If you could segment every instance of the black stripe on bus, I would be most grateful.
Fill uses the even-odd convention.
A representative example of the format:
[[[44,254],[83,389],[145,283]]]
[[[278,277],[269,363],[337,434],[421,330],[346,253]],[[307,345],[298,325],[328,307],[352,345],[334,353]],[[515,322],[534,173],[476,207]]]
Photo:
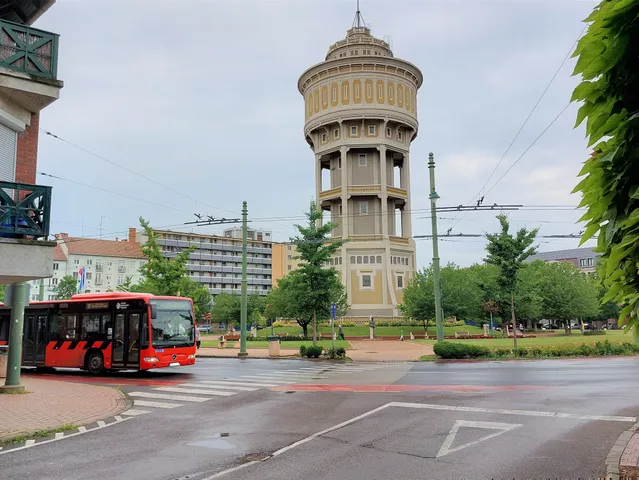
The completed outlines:
[[[68,347],[68,350],[74,350],[77,346],[79,343],[79,341],[77,340],[73,341],[72,341]]]
[[[85,345],[83,346],[83,350],[87,350],[91,347],[94,342],[95,341],[86,341]]]
[[[100,344],[100,349],[103,350],[104,350],[109,346],[110,342],[111,341],[103,341],[101,345]]]
[[[65,341],[57,341],[54,347],[53,348],[54,350],[58,350],[63,346],[64,342]]]

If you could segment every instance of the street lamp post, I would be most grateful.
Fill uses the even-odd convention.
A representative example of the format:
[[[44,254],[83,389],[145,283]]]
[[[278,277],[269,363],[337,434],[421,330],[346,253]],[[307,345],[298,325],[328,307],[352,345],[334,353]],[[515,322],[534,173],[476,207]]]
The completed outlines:
[[[440,266],[440,260],[438,252],[438,238],[436,208],[437,200],[440,198],[435,189],[435,163],[433,153],[429,153],[429,159],[428,163],[430,182],[430,193],[429,198],[431,202],[432,235],[433,255],[433,274],[434,286],[435,308],[436,325],[437,333],[437,341],[441,343],[444,339],[443,316],[441,297]]]
[[[240,334],[240,351],[238,354],[239,357],[245,357],[249,354],[246,351],[246,340],[247,318],[247,202],[244,200],[242,210],[242,268],[241,291],[241,311]]]

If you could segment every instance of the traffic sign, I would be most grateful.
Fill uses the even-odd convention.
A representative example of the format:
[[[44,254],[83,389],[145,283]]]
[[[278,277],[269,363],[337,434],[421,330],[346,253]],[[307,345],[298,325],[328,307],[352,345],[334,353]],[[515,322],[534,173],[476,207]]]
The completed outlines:
[[[332,304],[331,305],[331,317],[334,321],[336,317],[336,304],[334,303]]]

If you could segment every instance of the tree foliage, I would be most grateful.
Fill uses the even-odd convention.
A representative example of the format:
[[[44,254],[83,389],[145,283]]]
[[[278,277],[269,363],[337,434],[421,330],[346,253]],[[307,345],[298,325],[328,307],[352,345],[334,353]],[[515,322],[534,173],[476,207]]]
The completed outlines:
[[[314,345],[317,338],[317,320],[330,318],[330,306],[335,297],[336,282],[339,282],[336,269],[327,266],[331,257],[340,249],[344,242],[330,240],[330,234],[337,227],[337,223],[329,222],[320,225],[322,218],[322,213],[314,201],[311,201],[309,211],[306,215],[308,221],[306,226],[296,225],[299,235],[290,240],[295,245],[301,261],[297,271],[296,286],[305,296],[299,300],[302,307],[303,315],[311,314],[312,318]]]
[[[587,32],[580,40],[574,54],[578,58],[574,74],[581,74],[583,81],[574,90],[572,100],[582,102],[577,118],[576,127],[586,120],[586,133],[589,138],[589,146],[595,145],[593,154],[585,163],[579,175],[584,177],[573,191],[582,193],[581,207],[587,207],[587,211],[582,218],[587,224],[581,243],[598,234],[597,249],[603,255],[598,274],[608,291],[602,301],[606,303],[611,300],[623,305],[619,317],[620,323],[627,320],[634,325],[635,336],[639,331],[639,273],[639,172],[639,81],[639,0],[603,0],[585,21],[589,24]]]
[[[217,322],[222,322],[235,325],[240,323],[241,319],[241,296],[225,293],[221,293],[215,297],[215,302],[211,312],[213,320]],[[264,313],[266,308],[266,299],[256,294],[252,294],[247,296],[247,316],[248,324],[262,325],[264,322],[261,317]]]
[[[78,292],[78,281],[74,277],[70,275],[65,275],[60,281],[57,286],[56,293],[57,294],[56,298],[59,300],[64,300],[69,299]]]
[[[509,222],[505,214],[501,214],[497,216],[500,224],[500,232],[495,234],[485,234],[488,241],[486,248],[488,255],[486,259],[486,263],[494,265],[499,269],[498,284],[510,297],[510,305],[514,344],[517,348],[515,297],[518,278],[518,273],[526,259],[535,253],[535,249],[532,245],[535,240],[538,229],[530,231],[522,227],[514,236],[509,233]]]

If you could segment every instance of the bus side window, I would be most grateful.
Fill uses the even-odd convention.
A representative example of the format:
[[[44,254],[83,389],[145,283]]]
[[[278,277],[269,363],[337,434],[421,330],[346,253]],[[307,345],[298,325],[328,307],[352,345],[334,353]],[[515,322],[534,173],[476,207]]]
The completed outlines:
[[[77,323],[77,315],[66,315],[66,328],[65,335],[63,340],[76,340],[77,335],[76,331]]]
[[[60,328],[60,324],[61,316],[59,315],[52,315],[49,324],[49,341],[56,341],[61,340]]]

